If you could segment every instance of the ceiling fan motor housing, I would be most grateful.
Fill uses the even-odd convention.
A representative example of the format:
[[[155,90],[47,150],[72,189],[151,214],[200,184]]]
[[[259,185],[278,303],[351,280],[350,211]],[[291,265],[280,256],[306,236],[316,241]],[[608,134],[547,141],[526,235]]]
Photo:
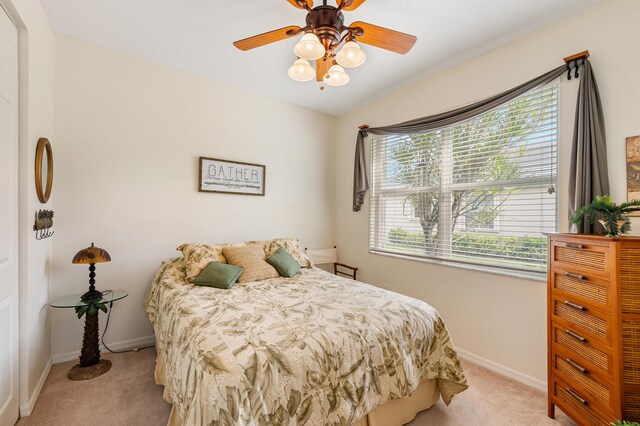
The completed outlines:
[[[323,5],[310,10],[306,18],[307,29],[312,30],[322,43],[327,52],[337,45],[341,39],[341,35],[344,30],[344,16],[342,12],[333,6]]]

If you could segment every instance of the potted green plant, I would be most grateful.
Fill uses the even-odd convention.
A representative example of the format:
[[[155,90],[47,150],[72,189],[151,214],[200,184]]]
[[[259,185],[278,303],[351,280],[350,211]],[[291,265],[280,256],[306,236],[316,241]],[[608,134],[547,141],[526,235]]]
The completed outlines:
[[[640,211],[640,200],[634,200],[622,203],[618,205],[614,203],[609,195],[597,196],[591,204],[582,207],[575,212],[571,218],[573,223],[578,224],[587,219],[591,223],[598,221],[604,228],[607,236],[611,237],[615,237],[626,234],[630,231],[630,222],[628,214],[635,211]]]
[[[637,422],[632,422],[624,420],[624,421],[617,420],[614,422],[610,424],[613,426],[640,426],[640,424],[636,423]]]

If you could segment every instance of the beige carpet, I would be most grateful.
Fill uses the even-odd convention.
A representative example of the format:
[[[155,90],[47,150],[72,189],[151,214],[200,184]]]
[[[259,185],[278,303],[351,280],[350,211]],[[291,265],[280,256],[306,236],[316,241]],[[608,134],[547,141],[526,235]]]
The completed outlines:
[[[66,373],[76,362],[70,362],[54,366],[44,386],[32,415],[18,421],[19,426],[43,425],[50,426],[110,425],[127,426],[165,425],[171,408],[162,398],[162,387],[155,385],[153,377],[155,354],[153,349],[121,354],[102,354],[113,362],[112,369],[103,376],[85,382],[71,382],[66,377]],[[448,408],[440,401],[430,409],[418,415],[410,426],[440,425],[576,425],[557,409],[557,420],[551,420],[546,415],[546,395],[542,393],[497,375],[472,363],[463,362],[471,388],[456,397]]]

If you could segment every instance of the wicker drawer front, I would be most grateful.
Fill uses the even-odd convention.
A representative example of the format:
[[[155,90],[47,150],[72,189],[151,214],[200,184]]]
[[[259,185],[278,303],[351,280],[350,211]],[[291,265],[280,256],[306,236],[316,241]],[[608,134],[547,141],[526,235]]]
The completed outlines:
[[[558,270],[554,270],[552,276],[552,287],[554,291],[564,293],[583,303],[587,303],[604,310],[610,310],[610,306],[609,285],[603,282],[588,276]]]
[[[610,331],[610,319],[608,315],[600,313],[578,304],[570,300],[554,297],[553,302],[554,315],[563,320],[578,327],[591,335],[604,340],[609,344],[611,340]]]
[[[640,321],[635,321],[623,320],[622,325],[623,355],[623,369],[624,383],[631,385],[640,385]]]
[[[609,354],[590,344],[589,340],[584,337],[565,328],[560,328],[554,325],[553,330],[553,344],[558,347],[562,348],[569,353],[577,354],[581,358],[587,361],[598,369],[602,375],[609,376],[611,372],[611,358]]]
[[[574,389],[558,381],[554,381],[554,396],[556,401],[561,408],[564,408],[580,416],[580,424],[592,426],[610,426],[610,421],[594,410],[589,401],[581,395]]]
[[[555,374],[565,378],[566,382],[574,384],[575,386],[574,390],[583,394],[588,399],[590,404],[597,405],[603,408],[610,410],[611,402],[611,392],[609,384],[600,382],[592,374],[581,372],[581,366],[575,361],[555,353],[553,364]]]
[[[554,241],[552,248],[553,252],[551,258],[552,264],[557,264],[557,266],[563,266],[575,270],[589,272],[608,279],[609,271],[609,246],[588,245],[559,241]]]
[[[620,249],[620,271],[621,293],[621,298],[622,312],[629,314],[640,314],[640,250],[635,248]]]
[[[638,392],[625,392],[624,397],[624,413],[623,417],[627,420],[636,422],[640,422],[640,391]]]

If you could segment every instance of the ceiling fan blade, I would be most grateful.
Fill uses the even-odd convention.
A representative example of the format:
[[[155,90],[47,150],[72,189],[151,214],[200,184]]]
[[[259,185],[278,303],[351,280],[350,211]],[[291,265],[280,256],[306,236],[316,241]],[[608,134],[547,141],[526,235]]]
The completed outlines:
[[[363,35],[357,37],[357,41],[394,52],[401,54],[405,54],[411,50],[417,40],[418,39],[414,36],[363,22],[359,21],[351,24],[349,28],[360,27],[364,31]]]
[[[297,8],[304,9],[298,5],[296,0],[286,0],[295,7]],[[306,2],[310,10],[313,6],[313,0],[302,0]]]
[[[324,60],[321,58],[317,60],[316,61],[316,80],[320,82],[322,82],[324,77],[327,73],[332,64],[332,59]]]
[[[352,11],[356,9],[362,5],[366,0],[352,0],[350,4],[342,8],[342,10],[348,11]],[[349,0],[343,0],[339,3],[341,4]]]
[[[245,51],[265,45],[291,37],[291,36],[286,33],[289,31],[297,31],[302,28],[298,26],[290,26],[275,30],[258,35],[247,38],[234,42],[233,45],[239,49]]]

